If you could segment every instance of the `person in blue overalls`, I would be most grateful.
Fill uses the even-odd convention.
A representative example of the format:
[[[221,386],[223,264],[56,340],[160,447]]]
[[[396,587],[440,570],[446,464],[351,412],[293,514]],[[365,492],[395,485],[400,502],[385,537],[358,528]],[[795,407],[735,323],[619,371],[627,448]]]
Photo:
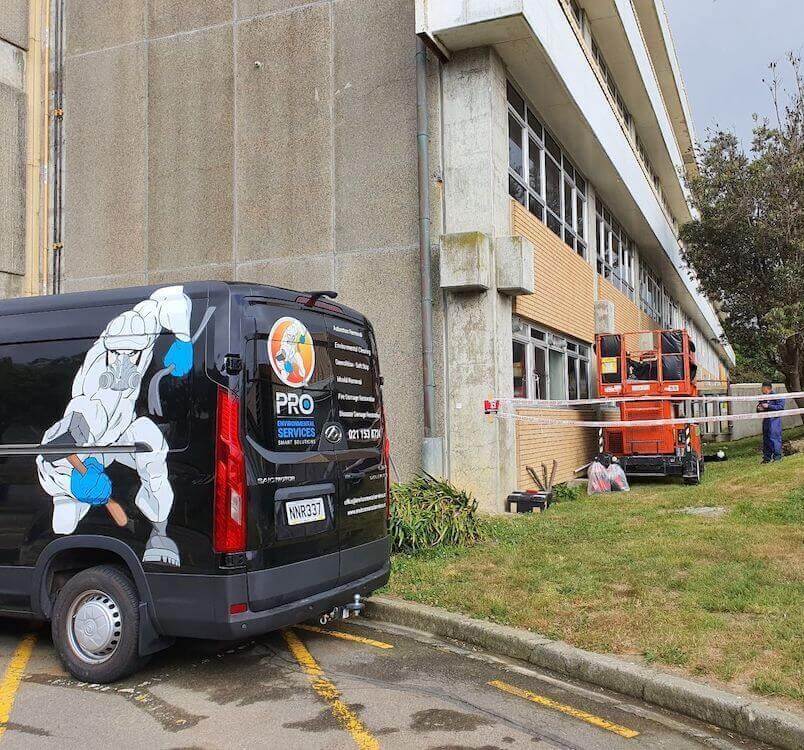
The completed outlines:
[[[763,456],[762,463],[782,460],[782,417],[770,417],[763,420]],[[767,399],[758,403],[757,412],[779,411],[784,409],[785,399]],[[762,384],[762,394],[766,396],[773,394],[773,384],[767,381]]]

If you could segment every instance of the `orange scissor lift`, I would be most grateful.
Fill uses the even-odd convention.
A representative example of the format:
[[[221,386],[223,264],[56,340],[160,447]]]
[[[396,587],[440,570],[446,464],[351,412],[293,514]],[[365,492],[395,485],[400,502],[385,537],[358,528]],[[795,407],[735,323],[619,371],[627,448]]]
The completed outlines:
[[[598,391],[601,397],[647,397],[643,399],[619,402],[619,421],[634,421],[684,418],[693,412],[691,403],[663,400],[655,397],[697,397],[695,347],[686,330],[661,330],[618,334],[604,334],[596,336]],[[705,465],[697,426],[680,424],[637,427],[620,427],[604,428],[602,432],[602,458],[606,463],[615,455],[628,476],[681,476],[686,484],[698,484]]]

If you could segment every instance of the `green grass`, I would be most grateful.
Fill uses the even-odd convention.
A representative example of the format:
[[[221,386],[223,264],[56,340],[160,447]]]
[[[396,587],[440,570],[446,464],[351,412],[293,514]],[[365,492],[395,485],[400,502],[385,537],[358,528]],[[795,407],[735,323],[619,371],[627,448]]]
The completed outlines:
[[[527,628],[587,649],[626,655],[804,705],[804,454],[797,454],[777,464],[759,465],[758,440],[752,438],[725,445],[729,461],[708,464],[702,484],[692,488],[674,480],[640,481],[629,493],[592,497],[554,504],[546,514],[483,518],[483,541],[475,547],[438,549],[394,556],[389,594],[442,607],[497,622]],[[725,506],[729,513],[718,519],[679,513],[686,506]],[[786,434],[788,438],[804,438],[804,427]]]

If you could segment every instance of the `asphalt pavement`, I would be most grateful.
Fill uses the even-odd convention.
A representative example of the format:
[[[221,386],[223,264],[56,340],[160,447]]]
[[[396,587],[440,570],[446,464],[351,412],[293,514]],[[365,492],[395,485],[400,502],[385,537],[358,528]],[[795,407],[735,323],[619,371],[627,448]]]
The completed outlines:
[[[185,641],[155,656],[144,670],[128,680],[108,686],[81,684],[64,672],[50,642],[47,627],[12,620],[0,623],[0,750],[67,748],[141,749],[324,748],[463,750],[575,748],[606,750],[654,748],[677,750],[708,748],[756,750],[765,746],[614,693],[558,677],[532,667],[390,625],[360,620],[336,623],[324,629],[304,626],[232,646]]]

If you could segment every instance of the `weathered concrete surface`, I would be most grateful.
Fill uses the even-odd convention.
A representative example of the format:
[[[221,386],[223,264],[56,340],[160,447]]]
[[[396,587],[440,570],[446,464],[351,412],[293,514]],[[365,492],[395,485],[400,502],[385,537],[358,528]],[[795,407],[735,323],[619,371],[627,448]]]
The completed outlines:
[[[493,244],[496,272],[496,286],[499,291],[510,296],[515,296],[534,293],[535,287],[534,246],[523,236],[494,237]]]
[[[500,660],[485,652],[360,620],[335,624],[334,631],[383,642],[393,647],[381,650],[365,642],[337,639],[327,634],[297,629],[296,635],[336,690],[344,707],[363,725],[362,747],[405,750],[410,748],[548,750],[575,748],[586,750],[701,750],[702,746],[731,750],[761,750],[756,743],[665,711],[659,712],[639,700],[557,677],[522,662]],[[60,750],[65,747],[106,748],[284,748],[344,750],[358,746],[324,699],[318,696],[278,632],[219,649],[210,644],[183,642],[155,656],[140,673],[112,685],[89,685],[75,681],[63,672],[44,628],[26,668],[3,737],[3,747],[12,750]],[[490,684],[495,680],[561,705],[638,733],[630,739],[555,709],[505,692]],[[28,624],[13,620],[0,624],[0,669],[4,669]]]
[[[231,0],[194,0],[190,3],[185,0],[148,0],[148,33],[151,38],[171,35],[186,31],[203,28],[232,21],[233,15],[233,4]]]
[[[608,300],[600,300],[595,303],[595,334],[602,334],[611,333],[616,330],[614,305],[612,301]]]
[[[238,0],[237,5],[237,13],[239,19],[249,18],[257,15],[266,14],[290,10],[305,5],[309,4],[309,0]]]
[[[804,745],[804,716],[781,710],[745,696],[740,696],[674,675],[620,660],[612,656],[597,654],[523,630],[478,620],[442,609],[385,597],[371,597],[367,614],[371,618],[462,641],[513,658],[521,659],[554,672],[646,701],[651,704],[790,750],[796,750]]]
[[[66,4],[67,22],[65,26],[66,32],[66,55],[75,55],[144,40],[146,35],[146,11],[148,0],[69,0]]]
[[[239,26],[237,86],[237,184],[238,260],[252,260],[299,255],[317,255],[332,250],[331,155],[331,46],[329,6],[322,5],[287,14],[249,21]]]
[[[133,286],[140,286],[147,283],[147,275],[144,271],[140,273],[118,274],[105,276],[78,278],[68,277],[62,280],[62,292],[66,293],[109,289]]]
[[[26,173],[26,100],[24,85],[25,53],[12,45],[0,40],[0,274],[21,275],[25,270],[25,195]],[[16,289],[18,281],[7,278],[2,285],[8,290]]]
[[[147,214],[146,209],[147,87],[146,46],[138,44],[69,59],[66,63],[65,82],[68,92],[65,98],[65,242],[69,242],[69,250],[63,255],[66,276],[78,278],[115,275],[145,271]]]
[[[271,283],[291,289],[304,290],[326,289],[335,288],[335,260],[332,253],[313,256],[300,254],[296,257],[278,258],[262,261],[241,262],[237,264],[237,279],[243,281]]]
[[[24,50],[28,50],[28,31],[29,9],[28,0],[2,0],[2,7],[0,7],[0,40],[8,42],[17,47]]]
[[[334,182],[335,248],[339,252],[386,247],[407,247],[417,243],[417,218],[418,214],[416,130],[414,5],[406,0],[343,0],[332,5],[334,56],[334,145],[333,158]],[[413,297],[408,304],[417,304]]]
[[[485,512],[501,512],[505,498],[516,486],[515,432],[511,420],[490,420],[483,415],[480,404],[491,395],[508,398],[513,392],[511,317],[511,298],[492,289],[479,293],[446,291],[446,336],[448,463],[452,480],[474,492]],[[502,62],[493,50],[486,48],[457,53],[443,72],[445,204],[445,235],[477,231],[492,238],[511,236],[510,209],[506,192],[507,179],[506,78]],[[494,257],[489,263],[492,282],[496,281]]]
[[[0,299],[22,296],[24,288],[24,276],[15,274],[0,272]]]
[[[442,235],[441,240],[440,265],[440,287],[454,292],[467,291],[485,291],[494,285],[494,262],[492,258],[491,239],[488,235],[478,232],[463,232]]]
[[[206,264],[233,261],[233,43],[231,26],[218,28],[151,42],[148,57],[148,270],[181,269]]]

